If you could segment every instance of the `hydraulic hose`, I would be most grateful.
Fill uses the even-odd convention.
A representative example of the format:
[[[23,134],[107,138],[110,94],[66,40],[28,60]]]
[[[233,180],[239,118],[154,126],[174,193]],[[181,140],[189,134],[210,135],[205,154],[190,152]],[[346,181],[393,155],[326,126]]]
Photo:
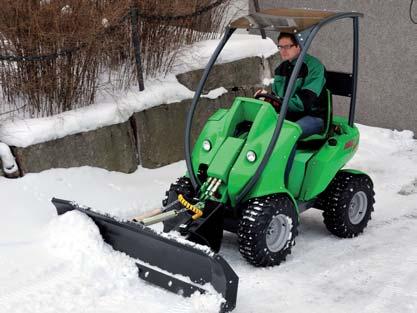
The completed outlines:
[[[180,193],[178,196],[178,201],[187,209],[195,213],[192,217],[193,220],[195,220],[199,218],[203,215],[203,211],[194,205],[193,205],[186,200]]]

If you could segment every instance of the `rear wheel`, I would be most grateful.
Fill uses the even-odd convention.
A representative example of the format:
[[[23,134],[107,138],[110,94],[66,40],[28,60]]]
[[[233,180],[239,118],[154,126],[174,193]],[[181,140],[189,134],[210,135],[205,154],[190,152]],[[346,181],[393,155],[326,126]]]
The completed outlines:
[[[354,174],[346,172],[339,172],[324,193],[319,197],[320,208],[324,210],[323,214],[325,227],[333,234],[342,238],[349,238],[358,236],[366,227],[371,218],[371,214],[374,210],[373,205],[375,201],[374,196],[373,184],[371,180],[367,175],[361,174]]]
[[[298,225],[298,216],[293,203],[286,195],[274,195],[266,197],[258,198],[249,200],[247,206],[244,210],[239,226],[238,233],[239,249],[242,255],[247,261],[255,266],[264,267],[277,265],[281,263],[291,251],[291,247],[295,244],[295,238],[298,233],[297,229]]]

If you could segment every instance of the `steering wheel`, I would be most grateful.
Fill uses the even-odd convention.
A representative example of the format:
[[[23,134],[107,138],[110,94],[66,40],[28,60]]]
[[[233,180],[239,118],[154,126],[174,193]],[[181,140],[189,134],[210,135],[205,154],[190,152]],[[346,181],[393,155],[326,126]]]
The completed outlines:
[[[255,99],[259,99],[263,98],[263,100],[272,104],[276,111],[279,111],[280,107],[282,103],[282,99],[280,97],[273,94],[267,93],[260,93],[255,96]]]

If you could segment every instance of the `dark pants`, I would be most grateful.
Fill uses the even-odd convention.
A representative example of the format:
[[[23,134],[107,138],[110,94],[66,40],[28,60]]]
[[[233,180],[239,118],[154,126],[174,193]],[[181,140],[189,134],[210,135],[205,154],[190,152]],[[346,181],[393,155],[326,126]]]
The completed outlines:
[[[322,118],[311,116],[305,116],[295,122],[300,126],[302,130],[302,135],[301,133],[300,139],[302,139],[314,134],[318,134],[322,132],[323,130],[324,122]]]
[[[324,123],[323,119],[318,117],[310,116],[305,116],[295,122],[301,127],[302,131],[300,138],[301,139],[305,138],[314,134],[319,134],[323,131]],[[289,157],[285,172],[285,180],[287,186],[288,184],[288,180],[289,174],[293,164],[296,152],[297,143],[295,143]]]

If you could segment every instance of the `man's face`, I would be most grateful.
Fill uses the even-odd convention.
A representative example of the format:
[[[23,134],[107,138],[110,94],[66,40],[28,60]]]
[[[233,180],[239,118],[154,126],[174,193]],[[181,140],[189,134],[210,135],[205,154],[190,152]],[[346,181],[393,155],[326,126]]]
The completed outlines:
[[[300,47],[299,45],[295,45],[291,40],[292,39],[288,38],[284,37],[285,38],[281,38],[278,42],[278,46],[280,54],[281,57],[283,61],[287,61],[287,60],[291,61],[299,56],[300,52],[301,52]]]

